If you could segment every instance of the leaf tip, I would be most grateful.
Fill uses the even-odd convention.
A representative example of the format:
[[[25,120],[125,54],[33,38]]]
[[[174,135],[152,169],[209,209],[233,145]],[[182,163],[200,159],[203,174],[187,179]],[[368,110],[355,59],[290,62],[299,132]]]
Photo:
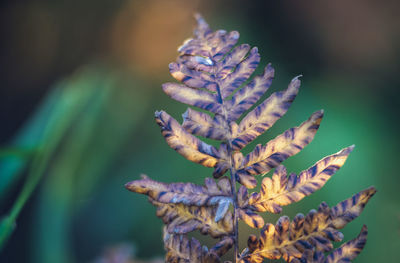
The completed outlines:
[[[251,49],[251,53],[253,53],[251,54],[258,53],[258,47],[254,47]]]
[[[138,193],[144,193],[143,189],[145,188],[142,184],[144,179],[145,180],[148,182],[151,182],[151,180],[147,175],[143,174],[141,174],[141,180],[130,181],[124,185],[127,190]]]
[[[159,111],[155,111],[155,113],[154,113],[156,118],[160,118],[161,115],[163,111],[161,110]]]
[[[188,119],[189,112],[190,108],[188,108],[182,115],[182,117],[184,121]]]
[[[240,35],[238,31],[233,31],[232,30],[231,35],[232,38],[237,40],[238,38],[239,40]]]
[[[301,75],[299,75],[297,76],[291,80],[290,85],[289,83],[289,87],[286,92],[297,94],[300,88],[301,82],[299,78],[303,76]]]
[[[146,174],[142,174],[139,176],[143,179],[149,179],[149,178]]]
[[[371,186],[365,190],[366,194],[367,192],[370,197],[371,197],[376,194],[377,190],[375,187],[376,186]]]
[[[297,76],[292,79],[291,82],[298,82],[296,81],[300,82],[300,79],[298,79],[304,76],[300,74],[300,75]]]
[[[312,118],[316,120],[319,119],[321,119],[324,115],[324,110],[322,109],[313,113]]]
[[[130,190],[131,186],[132,186],[133,182],[127,182],[129,183],[125,183],[124,187],[129,190]]]
[[[348,155],[354,150],[355,146],[354,144],[341,150],[338,154],[344,156],[344,155]]]
[[[364,224],[361,230],[360,236],[362,234],[368,234],[368,229],[367,225]]]
[[[272,81],[272,80],[274,77],[275,73],[275,69],[273,68],[271,63],[268,63],[266,67],[264,69],[264,77],[266,77]]]
[[[193,16],[194,16],[194,17],[198,22],[200,20],[204,20],[203,16],[199,13],[197,12],[195,12]]]

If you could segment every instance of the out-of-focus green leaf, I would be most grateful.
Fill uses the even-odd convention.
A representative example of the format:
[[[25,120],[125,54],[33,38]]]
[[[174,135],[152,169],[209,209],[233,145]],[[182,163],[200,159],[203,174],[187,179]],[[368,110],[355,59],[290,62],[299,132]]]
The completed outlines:
[[[61,87],[58,87],[51,90],[51,91],[44,99],[38,108],[38,109],[23,127],[16,135],[12,142],[10,147],[17,148],[31,148],[36,147],[43,136],[47,125],[57,108],[60,108],[59,102],[62,95],[62,91]],[[10,155],[0,160],[0,200],[6,195],[18,178],[27,163],[26,159],[22,159],[18,156]]]
[[[83,91],[88,94],[77,117],[71,124],[48,168],[48,176],[44,184],[40,195],[34,239],[34,262],[73,262],[71,237],[72,217],[73,213],[86,205],[85,200],[89,200],[93,189],[95,189],[107,174],[111,174],[110,167],[117,159],[125,142],[131,135],[135,124],[143,112],[143,95],[135,93],[135,95],[131,79],[127,79],[123,74],[114,72],[104,67],[93,66],[80,71],[68,80],[65,89],[73,89]]]
[[[75,118],[77,113],[81,111],[84,104],[83,101],[87,100],[90,94],[84,89],[74,88],[76,89],[68,89],[66,81],[62,81],[55,86],[45,98],[33,116],[21,130],[17,134],[14,140],[11,144],[11,147],[22,148],[35,148],[40,147],[51,139],[59,128],[61,123]],[[3,159],[0,163],[0,198],[3,197],[17,180],[22,170],[27,166],[27,160],[11,156]]]
[[[2,242],[7,242],[7,241],[11,235],[15,228],[15,221],[11,218],[7,216],[5,217],[3,217],[0,222],[0,240],[5,240]]]
[[[19,157],[20,159],[24,159],[28,158],[34,153],[35,149],[26,148],[10,147],[11,148],[6,148],[0,149],[0,158],[11,157]]]
[[[62,89],[57,106],[53,111],[51,117],[43,129],[43,134],[38,143],[38,149],[36,153],[33,157],[29,168],[27,178],[18,196],[8,214],[6,223],[3,226],[5,234],[0,237],[0,249],[4,246],[12,230],[12,226],[10,222],[15,222],[19,215],[25,204],[32,194],[40,180],[43,176],[47,169],[49,161],[51,161],[53,155],[57,149],[63,137],[70,127],[73,120],[77,117],[78,113],[82,110],[81,106],[85,104],[81,103],[88,95],[83,92],[78,92],[74,89],[60,88]],[[26,164],[20,163],[19,169],[21,168]],[[17,168],[14,172],[18,172]]]

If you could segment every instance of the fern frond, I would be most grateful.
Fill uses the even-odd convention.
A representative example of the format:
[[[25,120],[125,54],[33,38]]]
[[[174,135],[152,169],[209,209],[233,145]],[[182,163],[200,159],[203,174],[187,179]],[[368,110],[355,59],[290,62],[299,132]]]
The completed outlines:
[[[224,141],[228,139],[229,130],[229,126],[225,125],[225,121],[221,120],[221,115],[217,115],[213,118],[209,115],[205,113],[196,111],[190,108],[188,108],[186,112],[182,115],[183,117],[183,122],[182,127],[191,134],[200,136],[216,140]]]
[[[312,141],[320,125],[320,123],[323,117],[323,111],[314,112],[309,119],[301,124],[299,127],[292,128],[268,142],[265,146],[258,144],[253,151],[246,156],[242,165],[242,169],[238,170],[238,174],[257,175],[269,172],[273,168],[277,167],[283,161],[299,152]]]
[[[283,92],[278,92],[274,93],[262,103],[244,117],[239,126],[238,136],[234,139],[232,143],[235,150],[239,150],[241,149],[272,126],[278,119],[284,115],[290,106],[297,94],[300,86],[300,80],[296,78],[290,82],[288,89]]]
[[[306,216],[298,213],[291,222],[287,216],[282,216],[276,224],[265,223],[259,212],[281,213],[282,207],[298,201],[320,189],[345,162],[353,146],[348,147],[333,155],[326,157],[298,175],[294,174],[287,176],[286,168],[280,163],[299,152],[313,140],[323,116],[323,111],[318,111],[299,126],[287,130],[264,145],[259,144],[246,157],[240,152],[243,148],[274,125],[287,111],[297,95],[300,87],[299,76],[293,79],[286,90],[276,92],[257,105],[260,99],[270,87],[274,76],[274,70],[269,63],[261,75],[250,78],[261,61],[258,49],[247,44],[237,45],[239,32],[220,30],[213,32],[201,16],[196,14],[197,24],[193,38],[188,39],[178,48],[179,56],[175,62],[169,65],[170,74],[180,83],[166,83],[162,85],[163,91],[173,99],[204,111],[188,108],[183,115],[182,125],[164,111],[155,112],[155,118],[168,145],[188,160],[214,169],[213,176],[217,181],[206,177],[204,186],[187,183],[162,184],[146,177],[126,184],[129,190],[149,196],[150,202],[157,207],[157,214],[166,225],[164,239],[168,262],[216,263],[233,245],[234,251],[234,263],[245,262],[261,263],[265,258],[278,259],[282,257],[289,262],[329,263],[350,261],[360,252],[365,243],[367,231],[364,227],[358,238],[343,245],[326,258],[323,253],[333,249],[332,241],[342,241],[343,235],[339,230],[359,215],[370,198],[375,194],[376,190],[372,187],[361,192],[331,208],[323,202],[317,210],[311,210]],[[239,255],[238,223],[240,219],[252,228],[262,228],[260,238],[250,235],[247,248]],[[221,240],[212,249],[202,247],[196,239],[189,239],[185,234],[196,230]],[[249,195],[248,189],[257,187],[256,175],[265,174],[276,167],[273,177],[263,179],[260,192]],[[220,141],[219,148],[208,144],[195,136]],[[229,169],[231,180],[223,176]],[[255,108],[242,117],[251,107]],[[238,191],[236,181],[241,184]]]
[[[324,158],[308,169],[301,172],[298,176],[295,174],[291,174],[288,178],[285,166],[279,166],[275,171],[272,178],[267,177],[263,179],[260,193],[254,193],[250,196],[249,203],[256,211],[261,212],[267,211],[273,213],[281,213],[282,207],[298,201],[320,189],[330,178],[345,162],[348,156],[355,146],[350,146],[333,155]]]
[[[336,228],[340,229],[344,227],[347,223],[355,219],[363,210],[365,206],[371,197],[376,193],[376,190],[373,186],[361,192],[356,194],[351,198],[345,200],[341,202],[335,206],[331,208],[332,214],[332,225]]]
[[[315,249],[312,249],[304,251],[301,258],[295,258],[289,262],[293,263],[326,263],[326,260],[323,252],[319,251],[316,251]]]
[[[227,100],[225,106],[228,112],[228,120],[229,122],[237,120],[240,116],[259,100],[261,97],[268,89],[271,85],[274,77],[274,70],[270,64],[268,64],[265,69],[263,75],[257,76],[248,84],[244,87],[236,92],[233,96],[231,100]]]
[[[212,146],[202,141],[188,133],[178,122],[164,111],[160,111],[155,114],[157,123],[161,128],[162,134],[166,140],[167,144],[187,159],[189,160],[207,167],[214,167],[218,161],[218,151]]]
[[[309,250],[305,251],[300,259],[295,258],[290,262],[295,263],[342,263],[347,262],[349,263],[359,255],[363,249],[366,243],[368,232],[367,227],[364,225],[358,237],[352,240],[345,243],[337,249],[336,249],[326,257],[324,255],[321,251]]]
[[[235,176],[237,181],[244,186],[250,189],[252,189],[256,187],[257,186],[257,182],[256,178],[252,175],[242,171],[244,170],[240,170],[236,172]]]
[[[376,190],[371,187],[342,202],[330,209],[325,203],[321,204],[317,211],[312,209],[305,217],[301,214],[298,214],[291,223],[287,216],[284,216],[279,219],[276,225],[266,224],[261,231],[260,239],[255,239],[252,236],[249,241],[251,248],[247,249],[242,255],[243,262],[253,262],[257,263],[262,262],[264,258],[275,259],[282,257],[289,262],[294,258],[301,258],[303,252],[314,247],[319,251],[330,251],[333,247],[330,241],[342,241],[343,235],[336,229],[340,229],[359,215],[370,198],[375,194]]]
[[[267,66],[263,75],[254,78],[254,80],[234,94],[231,100],[227,99],[230,95],[246,81],[248,80],[258,65],[260,60],[260,56],[256,47],[251,49],[248,44],[244,44],[234,47],[240,37],[238,31],[227,32],[223,30],[212,32],[208,25],[200,15],[196,16],[198,24],[195,30],[194,37],[185,41],[183,45],[177,49],[180,55],[176,62],[170,64],[170,72],[173,77],[184,85],[169,82],[163,85],[164,92],[171,97],[183,103],[203,109],[222,116],[228,124],[235,120],[261,97],[271,84],[273,76],[273,68],[269,65]]]
[[[230,161],[231,157],[229,154],[228,149],[228,145],[225,143],[221,143],[221,144],[218,150],[219,152],[220,160],[219,158],[218,162],[214,168],[213,175],[214,178],[218,178],[225,174],[231,167]]]
[[[235,47],[223,60],[218,62],[220,65],[216,66],[223,68],[217,73],[216,77],[219,79],[224,79],[231,73],[235,70],[236,66],[242,62],[246,57],[251,48],[250,45],[246,44],[242,44]]]
[[[220,78],[219,81],[221,92],[222,99],[227,98],[233,91],[244,83],[251,75],[257,67],[260,61],[260,54],[258,53],[258,49],[255,47],[250,50],[250,51],[247,57],[235,65],[228,65],[228,67],[235,68],[233,72],[230,73],[225,70],[226,61],[222,61],[220,64],[221,69],[222,68],[217,76]],[[220,74],[222,70],[224,74]]]
[[[197,15],[198,24],[193,38],[188,40],[178,49],[180,56],[176,63],[170,63],[170,72],[172,76],[184,84],[168,83],[163,85],[164,92],[172,98],[186,104],[212,112],[214,116],[188,109],[183,116],[184,120],[182,126],[175,125],[191,134],[230,143],[232,150],[239,150],[270,127],[286,112],[297,93],[301,82],[296,78],[292,81],[286,91],[274,93],[245,117],[238,126],[235,121],[265,93],[271,84],[275,72],[269,63],[266,67],[263,75],[255,77],[250,83],[239,89],[242,84],[250,77],[259,63],[260,57],[257,48],[250,49],[250,45],[242,44],[232,49],[239,37],[239,33],[235,31],[228,33],[222,30],[212,32],[202,17]],[[230,153],[225,158],[219,158],[215,152],[205,152],[199,151],[192,155],[193,147],[185,147],[174,139],[167,139],[169,144],[188,159],[206,166],[215,168],[213,175],[217,178],[225,173],[229,168]],[[235,177],[238,182],[250,188],[254,188],[257,183],[256,179],[249,175],[251,169],[265,161],[264,157],[260,162],[241,167]],[[231,99],[227,99],[237,88],[238,90]],[[161,126],[165,129],[166,124],[156,120]],[[188,144],[195,145],[199,143],[198,142]],[[285,149],[289,151],[297,151],[292,149]],[[167,132],[165,137],[170,136]]]
[[[197,13],[196,18],[198,24],[194,31],[195,37],[190,39],[186,40],[183,45],[178,48],[178,52],[182,54],[196,56],[200,56],[208,58],[213,61],[217,61],[221,60],[226,53],[230,51],[237,42],[239,38],[239,33],[235,31],[228,33],[224,30],[220,30],[212,32],[208,25],[202,17]]]
[[[190,183],[174,183],[168,184],[159,182],[152,180],[146,176],[142,176],[142,179],[130,182],[124,186],[129,190],[138,193],[148,195],[153,200],[161,203],[182,204],[189,206],[217,206],[216,215],[216,222],[222,219],[225,215],[232,203],[232,196],[230,180],[226,177],[221,178],[218,182],[218,184],[211,178],[205,178],[205,186],[197,185]]]
[[[249,198],[247,189],[245,186],[241,186],[238,191],[237,196],[237,200],[239,208],[239,219],[243,220],[246,224],[253,228],[262,228],[264,225],[264,221],[262,217],[254,212],[249,206]]]
[[[366,226],[364,225],[358,237],[344,244],[337,249],[335,249],[332,253],[328,255],[326,259],[326,263],[334,263],[349,262],[355,258],[360,254],[363,249],[365,245],[367,240],[368,230]]]
[[[151,203],[157,207],[157,216],[161,217],[166,225],[170,233],[184,234],[198,229],[204,234],[209,234],[214,237],[224,236],[229,234],[233,231],[232,222],[232,213],[228,211],[229,207],[232,203],[232,195],[230,181],[226,176],[222,178],[216,183],[212,178],[205,178],[205,186],[196,185],[191,183],[174,183],[168,184],[155,181],[143,175],[143,179],[130,182],[125,185],[128,190],[138,193],[148,195]]]
[[[245,222],[248,225],[253,228],[261,228],[264,226],[264,222],[263,218],[252,210],[250,209],[238,209],[239,213],[239,218]]]
[[[166,225],[168,232],[176,234],[185,234],[193,231],[198,230],[203,234],[208,234],[215,238],[232,234],[233,230],[233,217],[231,212],[227,211],[222,218],[216,223],[217,211],[216,207],[200,206],[202,207],[194,206],[188,206],[181,204],[163,203],[150,199],[150,202],[157,207],[157,211],[156,215],[161,218]]]
[[[176,83],[166,83],[162,86],[164,92],[172,98],[180,102],[193,106],[216,113],[222,112],[221,108],[221,104],[219,104],[218,99],[216,95],[203,90],[197,89],[192,88],[185,85],[181,85]]]
[[[198,240],[194,238],[189,239],[186,235],[181,235],[171,234],[164,228],[164,242],[165,248],[167,252],[166,257],[166,262],[194,263],[221,263],[220,257],[224,255],[233,245],[233,240],[230,236],[223,239],[210,249],[204,246],[202,246]]]

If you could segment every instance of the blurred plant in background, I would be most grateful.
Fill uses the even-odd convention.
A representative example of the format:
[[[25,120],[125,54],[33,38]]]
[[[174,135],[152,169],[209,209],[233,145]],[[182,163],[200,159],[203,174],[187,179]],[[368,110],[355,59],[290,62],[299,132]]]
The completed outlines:
[[[172,104],[160,89],[161,82],[169,77],[164,66],[175,58],[175,48],[192,31],[192,15],[196,10],[210,18],[210,23],[241,31],[243,43],[249,43],[264,50],[261,66],[272,60],[278,69],[273,89],[287,83],[293,75],[304,74],[302,94],[292,106],[292,114],[282,118],[280,125],[253,143],[268,141],[300,119],[305,119],[310,112],[323,107],[327,113],[319,137],[300,155],[286,162],[289,170],[298,170],[336,149],[355,143],[357,148],[348,161],[347,172],[335,175],[337,180],[327,183],[325,190],[288,210],[290,218],[299,210],[305,211],[325,200],[331,205],[341,200],[336,194],[339,190],[343,196],[350,196],[354,191],[353,184],[363,188],[374,183],[380,193],[358,221],[367,223],[370,229],[368,247],[356,262],[395,262],[400,244],[397,215],[400,211],[399,179],[397,175],[398,137],[398,96],[400,59],[398,1],[388,1],[383,5],[372,0],[340,1],[321,3],[317,0],[274,2],[254,1],[250,4],[239,1],[140,1],[51,1],[47,0],[9,1],[0,3],[0,84],[0,147],[0,216],[8,216],[24,185],[34,176],[42,179],[17,219],[15,229],[0,255],[0,262],[90,262],[99,257],[104,248],[127,241],[134,242],[140,259],[164,254],[161,238],[161,221],[153,217],[155,211],[142,200],[133,201],[123,187],[124,183],[143,172],[170,181],[192,181],[200,184],[207,169],[188,163],[184,164],[166,147],[150,117],[156,108],[169,108],[171,115],[178,116],[186,107]],[[343,232],[347,236],[357,236],[359,224],[355,223]],[[267,221],[277,220],[271,215]],[[247,236],[253,232],[240,233]]]
[[[136,260],[134,256],[135,254],[134,247],[128,244],[119,244],[115,246],[110,248],[107,248],[104,252],[102,256],[94,261],[96,263],[160,263],[165,262],[161,259],[155,259],[146,261],[140,260]]]
[[[113,71],[99,65],[84,68],[77,72],[73,76],[57,85],[45,99],[37,113],[29,123],[18,135],[13,145],[22,151],[26,149],[31,151],[31,158],[23,158],[16,156],[8,157],[1,163],[2,191],[3,196],[15,184],[26,167],[26,181],[21,192],[9,215],[4,219],[2,235],[8,235],[24,203],[44,175],[49,175],[43,184],[40,199],[39,215],[44,218],[37,219],[45,224],[35,226],[45,235],[40,235],[43,239],[44,248],[57,252],[51,255],[58,255],[50,260],[60,262],[61,259],[70,262],[69,256],[65,252],[69,242],[69,227],[72,213],[80,210],[82,204],[81,199],[88,198],[97,187],[103,182],[109,168],[121,146],[131,134],[145,107],[142,103],[144,94],[139,94],[133,97],[129,85],[129,77],[118,71]]]

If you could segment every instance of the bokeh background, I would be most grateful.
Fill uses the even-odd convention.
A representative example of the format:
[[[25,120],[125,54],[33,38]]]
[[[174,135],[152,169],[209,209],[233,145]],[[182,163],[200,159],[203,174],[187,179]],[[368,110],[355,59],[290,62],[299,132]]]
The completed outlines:
[[[379,190],[361,216],[344,229],[345,241],[356,236],[365,222],[369,228],[369,239],[364,251],[354,262],[397,262],[400,246],[399,141],[398,137],[399,119],[400,19],[398,15],[400,4],[395,0],[381,2],[372,0],[334,1],[305,0],[301,1],[164,1],[90,0],[80,1],[42,0],[20,1],[3,0],[0,5],[0,216],[7,216],[26,181],[33,176],[41,176],[40,183],[18,217],[15,230],[0,254],[0,262],[64,263],[75,262],[109,262],[111,258],[135,256],[144,260],[162,257],[164,252],[161,237],[161,220],[155,217],[155,210],[144,197],[128,192],[123,185],[145,173],[157,180],[169,182],[179,181],[201,183],[211,170],[187,161],[167,146],[153,118],[154,110],[164,109],[179,119],[186,106],[170,99],[161,91],[161,83],[171,81],[167,65],[177,57],[176,48],[191,35],[195,23],[192,13],[201,12],[213,29],[238,30],[241,34],[240,42],[258,46],[262,56],[261,66],[271,62],[276,70],[276,77],[269,92],[284,89],[293,77],[302,74],[302,89],[288,113],[271,129],[248,147],[247,152],[257,143],[264,143],[289,128],[298,125],[317,109],[325,109],[325,117],[314,141],[300,153],[285,162],[290,172],[299,172],[323,157],[352,144],[357,146],[345,165],[321,190],[297,204],[284,208],[284,213],[292,217],[299,212],[307,213],[324,199],[330,206],[373,184]],[[242,248],[250,230],[241,224]],[[266,215],[266,220],[275,222],[277,215]],[[204,242],[212,244],[212,240],[201,238]]]

